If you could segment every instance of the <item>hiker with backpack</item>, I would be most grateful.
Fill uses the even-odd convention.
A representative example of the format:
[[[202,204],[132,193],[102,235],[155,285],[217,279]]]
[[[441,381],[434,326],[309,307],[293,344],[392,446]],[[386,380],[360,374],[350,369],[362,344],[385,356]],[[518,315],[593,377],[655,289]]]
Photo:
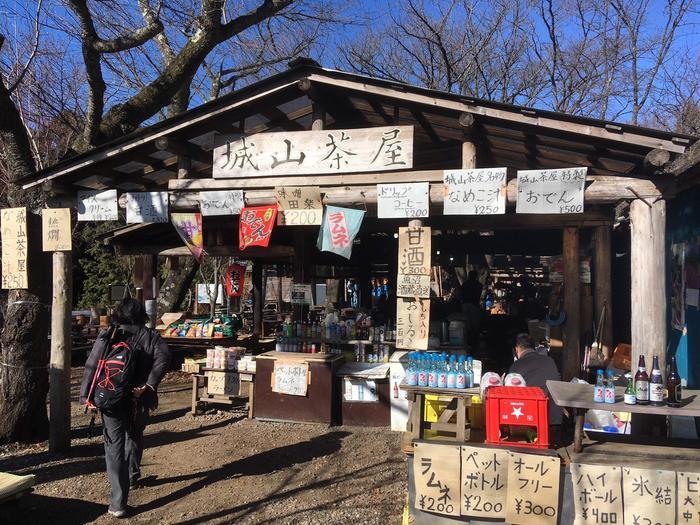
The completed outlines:
[[[80,402],[93,412],[101,411],[107,473],[111,488],[111,500],[108,510],[109,515],[122,518],[126,516],[129,489],[134,487],[141,476],[140,467],[143,450],[143,435],[150,411],[158,407],[157,387],[168,369],[170,358],[170,351],[158,332],[144,326],[148,318],[142,303],[134,298],[126,298],[117,307],[109,327],[98,335],[86,363],[80,393]]]

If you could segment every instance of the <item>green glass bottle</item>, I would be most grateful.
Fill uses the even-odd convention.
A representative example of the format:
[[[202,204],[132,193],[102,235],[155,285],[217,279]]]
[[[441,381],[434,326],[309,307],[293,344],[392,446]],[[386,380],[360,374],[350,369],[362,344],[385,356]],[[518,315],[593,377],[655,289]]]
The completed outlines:
[[[624,403],[632,405],[636,404],[636,391],[634,387],[634,380],[631,376],[628,380],[626,389],[624,393]]]

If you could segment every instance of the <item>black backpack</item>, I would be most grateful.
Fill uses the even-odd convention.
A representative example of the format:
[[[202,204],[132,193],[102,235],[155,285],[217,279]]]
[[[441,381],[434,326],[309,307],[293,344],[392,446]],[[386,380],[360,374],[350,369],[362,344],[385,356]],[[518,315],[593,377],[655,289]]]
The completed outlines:
[[[126,341],[113,342],[114,331],[98,364],[93,377],[87,399],[88,404],[92,403],[95,407],[105,410],[111,409],[130,396],[135,384],[135,379],[137,356],[137,349]]]

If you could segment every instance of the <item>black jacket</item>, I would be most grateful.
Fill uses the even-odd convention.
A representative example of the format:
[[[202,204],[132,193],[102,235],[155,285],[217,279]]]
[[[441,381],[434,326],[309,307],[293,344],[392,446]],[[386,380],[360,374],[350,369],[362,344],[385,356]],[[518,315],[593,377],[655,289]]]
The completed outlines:
[[[144,326],[130,325],[119,326],[111,343],[113,344],[120,340],[125,341],[136,351],[137,358],[135,376],[135,386],[146,384],[153,388],[153,395],[144,398],[144,404],[151,408],[158,404],[155,394],[158,386],[169,367],[171,354],[166,343],[157,332]],[[94,373],[107,345],[110,344],[110,337],[113,327],[100,331],[94,344],[86,363],[80,391],[80,403],[84,404],[87,398]]]
[[[522,375],[527,386],[541,387],[549,398],[548,408],[549,410],[549,424],[554,426],[562,423],[562,410],[553,403],[546,385],[546,380],[560,380],[560,375],[555,363],[551,357],[540,354],[533,350],[525,353],[516,361],[511,366],[509,372]]]

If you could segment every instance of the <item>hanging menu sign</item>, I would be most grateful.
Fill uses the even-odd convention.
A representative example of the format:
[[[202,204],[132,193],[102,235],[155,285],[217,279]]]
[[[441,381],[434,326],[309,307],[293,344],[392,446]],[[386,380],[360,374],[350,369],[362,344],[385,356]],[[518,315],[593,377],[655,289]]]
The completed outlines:
[[[507,168],[487,168],[485,169],[476,169],[444,170],[444,215],[487,215],[504,214],[506,210]]]
[[[422,511],[451,516],[460,516],[460,447],[456,445],[445,445],[422,443],[414,443],[413,471],[415,484],[415,508]]]
[[[71,217],[69,208],[57,208],[53,209],[42,209],[42,248],[44,252],[65,251],[71,251],[72,247],[71,236]]]
[[[397,348],[406,349],[426,350],[428,345],[429,324],[430,312],[430,299],[416,299],[397,298],[396,345]]]
[[[203,216],[240,215],[241,209],[245,206],[244,199],[244,195],[242,190],[231,190],[227,191],[200,191],[200,209]]]
[[[674,471],[640,469],[623,467],[623,496],[625,508],[624,515],[624,525],[652,524],[671,525],[675,524],[676,506],[676,475]]]
[[[571,463],[571,475],[573,483],[573,494],[576,512],[575,525],[623,524],[622,471],[620,466],[607,466]]]
[[[516,212],[526,214],[560,214],[583,213],[584,209],[584,193],[587,167],[558,169],[518,171],[518,189],[516,207]]]
[[[429,213],[429,183],[410,183],[378,184],[376,188],[377,194],[378,218],[417,218],[428,217]]]
[[[2,289],[26,289],[28,285],[28,248],[27,225],[27,212],[25,207],[2,209],[0,216],[0,229],[2,233]]]
[[[506,510],[506,522],[511,523],[534,525],[557,525],[558,504],[560,477],[560,460],[559,456],[552,457],[540,455],[509,452],[510,456],[508,471]]]
[[[78,221],[114,221],[118,220],[118,212],[117,189],[111,189],[109,190],[100,190],[78,191],[78,211],[77,215]]]
[[[292,226],[301,225],[321,225],[323,216],[323,207],[320,194],[320,190],[318,186],[309,186],[305,187],[275,187],[275,193],[278,205],[277,225],[288,225]]]
[[[397,297],[430,298],[431,250],[431,227],[401,227],[399,231],[399,252],[397,286]]]
[[[233,142],[227,142],[213,150],[213,178],[236,178],[281,175],[350,173],[370,171],[382,171],[413,168],[413,126],[389,126],[385,127],[337,130],[261,133],[245,137]]]
[[[462,446],[461,453],[461,484],[462,488],[461,515],[479,518],[488,518],[505,519],[505,514],[508,474],[509,454],[507,450],[503,449],[468,446]]]
[[[168,212],[169,204],[168,192],[132,192],[126,194],[126,223],[162,223],[169,222]]]
[[[677,523],[683,525],[687,525],[700,523],[700,473],[694,472],[677,472],[677,502],[678,506],[677,513]]]

